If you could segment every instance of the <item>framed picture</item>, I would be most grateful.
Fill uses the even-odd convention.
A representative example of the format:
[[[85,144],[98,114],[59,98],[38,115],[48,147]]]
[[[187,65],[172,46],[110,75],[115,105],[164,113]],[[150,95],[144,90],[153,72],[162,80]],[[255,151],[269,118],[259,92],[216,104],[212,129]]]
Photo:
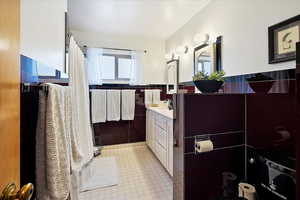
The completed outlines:
[[[269,27],[269,64],[270,64],[289,61],[297,59],[296,58],[296,43],[300,41],[300,15],[294,17],[273,26]]]

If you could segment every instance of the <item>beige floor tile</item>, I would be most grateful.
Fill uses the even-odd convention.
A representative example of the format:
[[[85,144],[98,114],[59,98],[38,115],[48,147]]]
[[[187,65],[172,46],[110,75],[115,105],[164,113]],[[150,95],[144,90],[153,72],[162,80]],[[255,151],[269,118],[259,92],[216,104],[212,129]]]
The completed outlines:
[[[169,175],[146,145],[131,146],[125,145],[121,145],[117,148],[108,148],[103,150],[101,156],[114,156],[117,161],[119,172],[120,183],[116,186],[109,187],[87,192],[81,194],[80,200],[173,200],[173,184]],[[99,166],[99,170],[101,170],[101,166]]]

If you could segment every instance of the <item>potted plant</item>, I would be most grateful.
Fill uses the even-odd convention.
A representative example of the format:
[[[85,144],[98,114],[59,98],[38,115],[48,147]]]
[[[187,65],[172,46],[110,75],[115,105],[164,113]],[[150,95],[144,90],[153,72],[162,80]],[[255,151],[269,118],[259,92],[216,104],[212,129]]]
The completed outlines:
[[[256,73],[254,77],[248,78],[247,79],[248,83],[253,91],[256,93],[268,93],[269,91],[272,87],[275,81],[274,80],[274,79],[268,76],[264,75],[261,73]]]
[[[222,86],[225,81],[225,72],[223,71],[219,71],[221,72],[214,72],[209,75],[208,74],[204,72],[200,72],[196,73],[193,77],[193,81],[196,87],[203,93],[213,93],[218,92],[218,91]]]

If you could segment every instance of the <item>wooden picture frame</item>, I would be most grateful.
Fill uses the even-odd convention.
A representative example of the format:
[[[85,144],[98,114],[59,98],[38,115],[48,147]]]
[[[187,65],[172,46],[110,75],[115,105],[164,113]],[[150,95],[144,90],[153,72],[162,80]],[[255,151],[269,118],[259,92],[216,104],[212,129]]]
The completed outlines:
[[[291,61],[296,59],[296,43],[300,41],[300,15],[299,15],[269,27],[268,29],[269,39],[269,64],[279,63],[282,62]]]

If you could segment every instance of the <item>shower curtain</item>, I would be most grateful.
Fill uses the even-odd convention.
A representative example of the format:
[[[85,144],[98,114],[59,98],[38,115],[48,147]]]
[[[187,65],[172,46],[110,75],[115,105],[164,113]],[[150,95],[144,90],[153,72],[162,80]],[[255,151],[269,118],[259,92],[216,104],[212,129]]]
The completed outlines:
[[[90,121],[89,96],[89,91],[87,77],[85,67],[85,60],[84,56],[82,52],[76,43],[73,37],[70,39],[69,62],[69,83],[71,90],[72,112],[72,122],[74,130],[78,135],[79,141],[79,145],[81,149],[83,156],[81,167],[85,165],[91,161],[93,157],[93,142],[92,131]]]

